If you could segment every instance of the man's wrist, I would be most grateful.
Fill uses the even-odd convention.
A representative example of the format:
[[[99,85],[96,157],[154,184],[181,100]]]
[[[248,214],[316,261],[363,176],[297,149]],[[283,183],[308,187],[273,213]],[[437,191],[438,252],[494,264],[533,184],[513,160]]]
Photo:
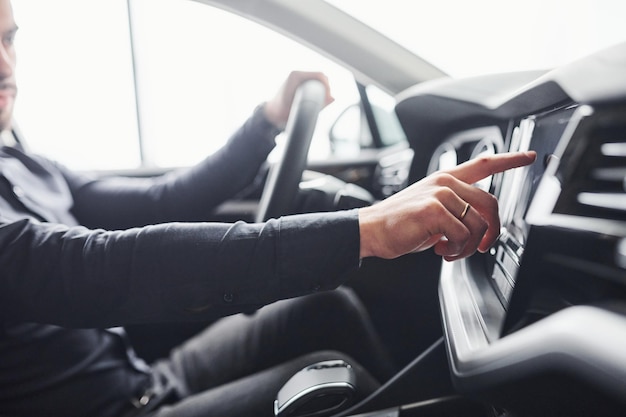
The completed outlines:
[[[273,138],[279,134],[283,131],[283,129],[274,124],[267,116],[265,109],[265,102],[256,107],[252,117],[252,121],[255,127],[255,130],[264,136],[267,137]]]
[[[359,233],[360,247],[359,254],[360,260],[374,255],[374,250],[372,249],[373,235],[373,225],[372,216],[365,207],[358,210]]]

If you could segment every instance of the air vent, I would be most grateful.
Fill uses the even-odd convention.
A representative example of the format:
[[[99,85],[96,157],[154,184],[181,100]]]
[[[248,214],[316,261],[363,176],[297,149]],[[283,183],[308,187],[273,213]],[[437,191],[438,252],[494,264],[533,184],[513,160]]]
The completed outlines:
[[[427,173],[431,175],[434,171],[449,169],[468,160],[476,157],[480,154],[493,154],[499,152],[503,147],[503,140],[501,130],[498,126],[489,126],[469,130],[454,134],[450,136],[438,146],[432,154]]]
[[[577,149],[578,156],[571,159],[572,165],[564,167],[563,191],[555,208],[555,212],[585,217],[608,219],[626,221],[626,112],[622,110],[608,114],[594,114],[582,124],[572,138],[572,143]]]

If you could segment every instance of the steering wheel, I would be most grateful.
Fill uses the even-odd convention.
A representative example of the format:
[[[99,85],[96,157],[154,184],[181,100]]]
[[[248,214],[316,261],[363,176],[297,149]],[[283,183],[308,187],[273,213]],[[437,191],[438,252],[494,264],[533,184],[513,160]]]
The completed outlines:
[[[325,96],[325,89],[322,83],[316,80],[310,80],[305,82],[297,89],[286,126],[285,133],[286,139],[284,149],[277,162],[270,168],[257,211],[255,221],[261,222],[287,214],[293,210],[298,188],[307,160],[308,153],[319,113],[324,106]]]

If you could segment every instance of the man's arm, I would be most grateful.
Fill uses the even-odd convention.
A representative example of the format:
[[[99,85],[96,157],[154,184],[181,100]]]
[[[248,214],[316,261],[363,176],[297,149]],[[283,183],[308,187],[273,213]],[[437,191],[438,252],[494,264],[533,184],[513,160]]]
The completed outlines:
[[[356,211],[291,216],[261,224],[172,223],[120,231],[91,230],[81,227],[68,227],[25,220],[0,224],[0,317],[7,323],[28,321],[55,324],[72,327],[107,327],[134,323],[205,320],[253,309],[277,300],[337,288],[359,264],[359,231]]]
[[[98,179],[81,176],[67,170],[62,171],[70,187],[74,204],[72,211],[80,223],[91,228],[119,229],[173,221],[204,221],[208,219],[212,210],[251,183],[274,146],[274,137],[279,131],[265,119],[263,108],[258,108],[252,117],[241,126],[223,147],[193,167],[177,170],[157,178],[125,178],[117,177]]]
[[[101,180],[93,180],[78,176],[66,170],[64,172],[71,189],[74,202],[73,212],[81,224],[91,227],[100,227],[108,229],[118,229],[172,221],[207,221],[213,209],[233,196],[251,183],[274,146],[274,138],[286,124],[297,88],[305,81],[313,79],[319,80],[326,88],[326,104],[333,102],[328,81],[324,73],[295,71],[290,74],[274,96],[256,109],[253,115],[230,139],[225,146],[194,167],[174,172],[162,177],[151,179],[112,178]]]

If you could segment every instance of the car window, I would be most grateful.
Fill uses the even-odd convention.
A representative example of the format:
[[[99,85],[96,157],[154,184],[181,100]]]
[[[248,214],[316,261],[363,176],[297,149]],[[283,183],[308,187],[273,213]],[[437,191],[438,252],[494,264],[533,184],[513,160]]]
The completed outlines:
[[[311,158],[322,158],[329,153],[328,130],[342,110],[358,100],[358,91],[352,74],[323,56],[273,31],[235,15],[194,1],[169,0],[68,0],[30,0],[15,2],[15,13],[20,29],[17,40],[19,96],[16,106],[16,120],[27,142],[34,151],[43,153],[71,167],[79,169],[109,169],[132,168],[145,164],[165,167],[191,164],[218,149],[261,101],[271,97],[291,70],[321,70],[329,76],[336,101],[321,114],[311,151]]]
[[[388,146],[407,141],[406,136],[395,113],[395,99],[391,96],[374,85],[368,85],[366,88],[367,98],[372,108],[372,112],[375,120],[377,129],[379,133],[382,146]]]
[[[15,115],[18,125],[31,149],[74,167],[118,168],[136,166],[139,160],[131,55],[126,2],[117,0],[28,0],[13,2],[15,19],[20,29],[16,38],[18,97],[16,102]]]
[[[365,94],[371,109],[379,139],[379,143],[375,143],[362,103],[355,103],[344,110],[331,127],[330,136],[331,149],[334,156],[341,158],[358,156],[363,149],[391,146],[401,142],[407,142],[407,138],[395,112],[395,99],[387,93],[373,85],[368,85],[365,89]]]

